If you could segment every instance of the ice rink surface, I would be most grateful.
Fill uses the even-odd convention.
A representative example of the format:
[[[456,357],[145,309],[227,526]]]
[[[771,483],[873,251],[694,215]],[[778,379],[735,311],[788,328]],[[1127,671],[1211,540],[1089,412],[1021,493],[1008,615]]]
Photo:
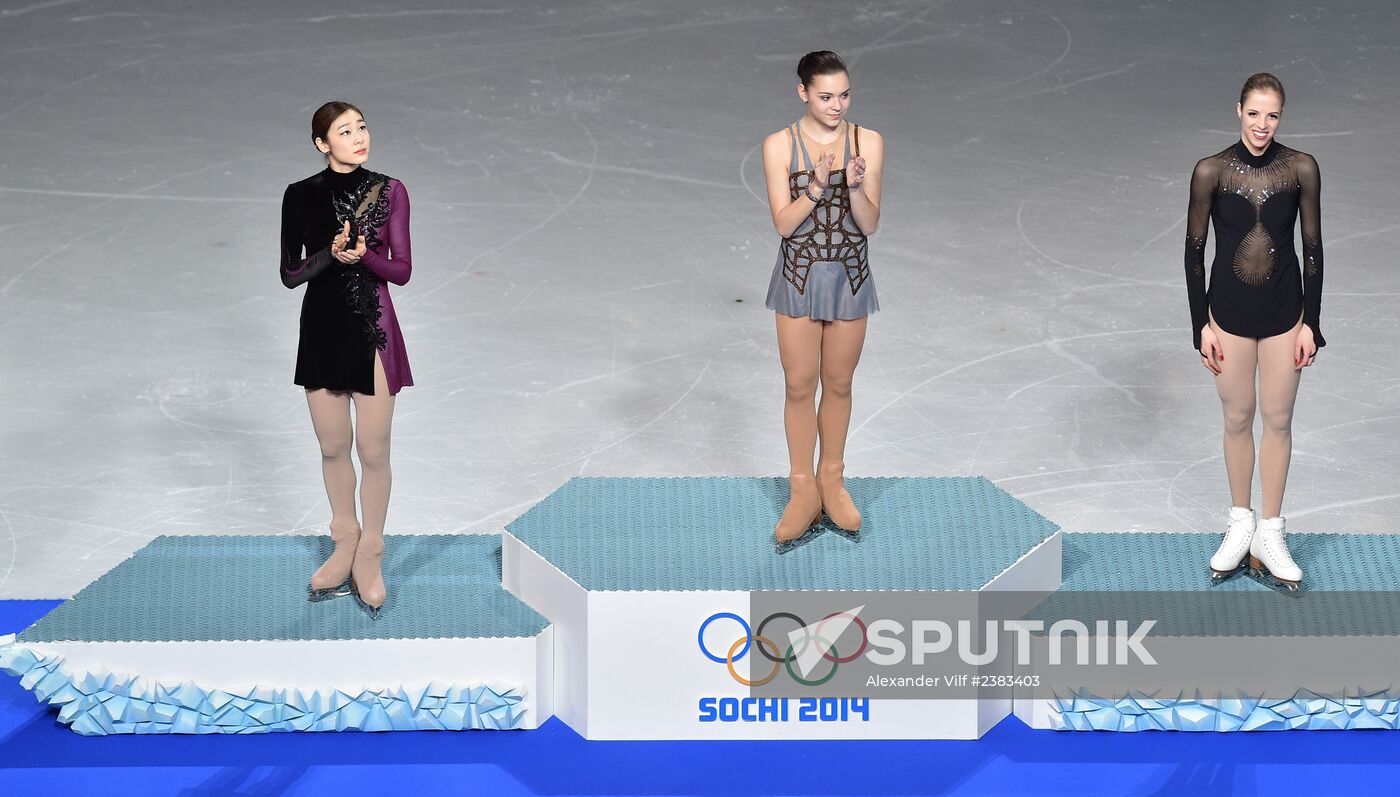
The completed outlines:
[[[859,371],[847,463],[851,475],[985,475],[1070,531],[1216,531],[1228,503],[1213,382],[1192,351],[1181,258],[1189,174],[1195,161],[1233,143],[1238,85],[1253,71],[1275,71],[1289,90],[1279,141],[1314,154],[1322,166],[1326,283],[1321,321],[1329,345],[1304,377],[1294,425],[1294,463],[1284,513],[1294,531],[1400,532],[1400,347],[1396,137],[1400,130],[1400,6],[1390,2],[962,2],[748,3],[742,2],[242,3],[8,0],[0,13],[0,598],[67,597],[159,533],[316,533],[330,519],[303,392],[291,384],[301,292],[283,289],[276,274],[279,203],[284,186],[322,168],[308,138],[310,113],[325,99],[346,98],[363,107],[375,138],[369,166],[403,180],[413,198],[414,278],[393,292],[417,383],[398,396],[390,532],[493,532],[574,475],[785,474],[781,377],[765,290],[778,246],[763,195],[759,141],[801,115],[792,67],[804,51],[833,48],[852,64],[853,120],[885,134],[888,153],[883,216],[870,256],[881,299]]]

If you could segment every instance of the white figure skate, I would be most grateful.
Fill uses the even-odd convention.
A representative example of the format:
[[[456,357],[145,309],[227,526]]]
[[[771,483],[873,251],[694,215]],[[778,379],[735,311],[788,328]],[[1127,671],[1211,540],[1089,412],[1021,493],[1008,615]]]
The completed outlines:
[[[1250,575],[1271,587],[1280,591],[1293,592],[1299,590],[1302,579],[1302,572],[1291,556],[1285,540],[1285,519],[1281,517],[1260,519],[1257,530],[1249,546],[1250,564]]]
[[[1227,531],[1223,536],[1222,542],[1210,561],[1212,584],[1219,584],[1239,572],[1249,552],[1256,529],[1255,512],[1249,508],[1234,506],[1229,509]]]

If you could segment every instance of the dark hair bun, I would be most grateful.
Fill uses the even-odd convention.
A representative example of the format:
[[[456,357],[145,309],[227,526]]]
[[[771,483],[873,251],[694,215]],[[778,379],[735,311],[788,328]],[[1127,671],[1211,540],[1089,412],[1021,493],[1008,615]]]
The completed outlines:
[[[801,58],[797,67],[797,73],[803,86],[810,86],[815,76],[832,74],[847,73],[848,70],[844,62],[834,51],[815,51],[808,53]]]

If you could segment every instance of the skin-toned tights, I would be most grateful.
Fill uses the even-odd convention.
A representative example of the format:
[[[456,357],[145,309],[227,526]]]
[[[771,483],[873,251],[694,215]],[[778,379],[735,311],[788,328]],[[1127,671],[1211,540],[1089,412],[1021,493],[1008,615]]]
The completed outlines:
[[[790,458],[790,473],[794,476],[813,476],[813,461],[820,436],[820,463],[842,463],[851,412],[853,376],[861,355],[868,319],[823,322],[807,318],[794,318],[778,313],[776,317],[779,354],[785,377],[786,396],[784,419]],[[815,399],[819,382],[821,387],[821,401],[818,409]]]
[[[1249,508],[1255,455],[1253,424],[1256,405],[1262,418],[1263,429],[1259,449],[1259,465],[1262,495],[1261,518],[1280,517],[1291,455],[1291,422],[1301,374],[1295,360],[1295,345],[1300,331],[1298,326],[1280,335],[1259,339],[1235,336],[1219,328],[1212,317],[1210,324],[1225,353],[1216,383],[1224,414],[1224,452],[1233,505]],[[1258,373],[1257,398],[1255,379]]]
[[[335,393],[323,389],[306,391],[314,430],[321,446],[323,474],[332,513],[332,531],[353,535],[356,528],[361,529],[358,545],[354,549],[356,562],[374,562],[383,549],[383,535],[391,489],[390,440],[395,397],[390,394],[382,363],[375,353],[375,395]],[[363,525],[357,520],[355,498],[356,475],[350,456],[353,441],[359,458],[363,479],[360,489],[360,505]],[[373,589],[376,585],[361,583],[361,589]],[[355,412],[353,429],[350,409],[353,402]]]

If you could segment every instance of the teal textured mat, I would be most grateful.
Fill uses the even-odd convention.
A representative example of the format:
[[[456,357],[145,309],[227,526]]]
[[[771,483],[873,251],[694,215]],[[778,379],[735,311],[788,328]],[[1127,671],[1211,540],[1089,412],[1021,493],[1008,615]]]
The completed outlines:
[[[1050,622],[1068,617],[1088,623],[1102,619],[1150,617],[1158,622],[1151,633],[1158,636],[1400,636],[1400,536],[1367,534],[1289,534],[1287,539],[1292,555],[1304,573],[1302,592],[1282,594],[1241,573],[1218,585],[1211,585],[1207,563],[1221,540],[1220,533],[1142,533],[1067,533],[1063,535],[1062,586],[1030,616]]]
[[[858,539],[830,528],[782,554],[775,553],[772,532],[789,495],[786,478],[574,478],[508,526],[508,531],[586,588],[598,590],[976,590],[1056,532],[1056,526],[984,478],[848,478],[848,489],[865,519]]]
[[[500,537],[496,535],[392,535],[386,538],[385,575],[390,597],[378,622],[367,617],[349,596],[311,604],[306,599],[306,581],[334,547],[328,537],[296,536],[161,536],[19,634],[19,641],[179,641],[525,637],[537,635],[549,622],[500,586]]]
[[[1219,533],[1068,533],[1063,534],[1062,591],[1208,591],[1231,590],[1255,591],[1268,589],[1249,578],[1236,577],[1216,587],[1209,586],[1208,561],[1222,540]],[[1311,592],[1379,592],[1400,590],[1400,534],[1289,533],[1286,538],[1292,556],[1304,573],[1304,590]]]

